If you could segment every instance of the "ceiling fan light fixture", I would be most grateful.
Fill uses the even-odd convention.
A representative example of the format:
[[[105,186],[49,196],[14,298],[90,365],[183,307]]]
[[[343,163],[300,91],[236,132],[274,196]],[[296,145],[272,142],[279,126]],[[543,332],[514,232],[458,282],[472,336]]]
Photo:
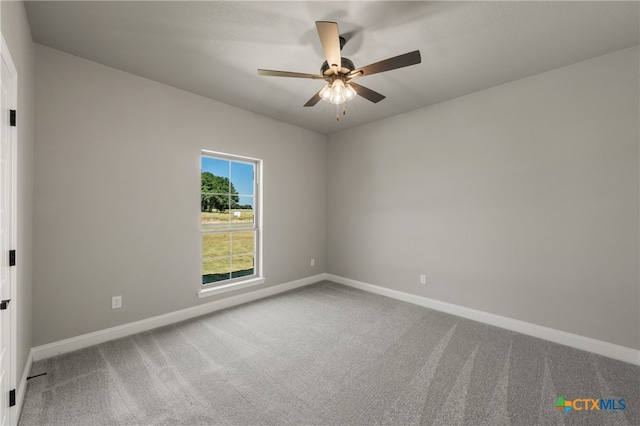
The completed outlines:
[[[331,103],[338,105],[345,103],[345,87],[344,82],[340,79],[336,79],[333,83],[331,87],[332,95],[331,99]]]
[[[320,98],[325,101],[337,105],[343,104],[353,99],[357,94],[355,90],[350,85],[345,83],[342,79],[335,79],[326,85],[319,93]]]
[[[353,99],[357,94],[357,92],[348,84],[346,84],[345,89],[345,102],[347,102]]]
[[[331,102],[332,94],[330,84],[328,84],[319,92],[319,97],[320,95],[321,99],[327,102]]]

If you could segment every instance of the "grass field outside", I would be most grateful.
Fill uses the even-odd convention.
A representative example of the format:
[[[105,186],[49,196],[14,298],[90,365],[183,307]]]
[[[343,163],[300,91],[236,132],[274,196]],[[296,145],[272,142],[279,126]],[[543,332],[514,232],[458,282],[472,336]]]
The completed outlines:
[[[241,276],[252,275],[254,271],[255,233],[253,229],[254,214],[253,210],[243,209],[241,210],[231,210],[227,212],[201,212],[202,246],[202,266],[203,284],[209,284]]]
[[[254,223],[254,211],[247,209],[234,209],[223,213],[219,212],[201,212],[201,225],[204,230],[211,227],[240,226],[247,227]]]

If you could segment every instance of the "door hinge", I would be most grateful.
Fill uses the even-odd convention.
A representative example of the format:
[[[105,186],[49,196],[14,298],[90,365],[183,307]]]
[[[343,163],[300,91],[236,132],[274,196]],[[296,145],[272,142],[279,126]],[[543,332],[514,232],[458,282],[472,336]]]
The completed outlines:
[[[12,127],[16,127],[16,110],[10,110],[10,126]]]
[[[16,264],[16,250],[10,250],[9,253],[9,266],[15,266]]]
[[[16,405],[16,400],[15,389],[12,389],[9,393],[9,406],[12,407]]]
[[[0,301],[0,310],[6,310],[11,299],[8,299]]]

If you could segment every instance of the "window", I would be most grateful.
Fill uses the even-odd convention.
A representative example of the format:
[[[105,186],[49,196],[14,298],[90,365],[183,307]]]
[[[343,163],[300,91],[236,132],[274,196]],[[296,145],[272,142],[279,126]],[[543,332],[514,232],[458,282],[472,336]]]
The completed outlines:
[[[201,202],[200,211],[202,255],[202,288],[200,296],[218,293],[243,286],[262,283],[260,268],[260,189],[259,181],[261,161],[253,159],[206,151],[203,151],[201,157]]]

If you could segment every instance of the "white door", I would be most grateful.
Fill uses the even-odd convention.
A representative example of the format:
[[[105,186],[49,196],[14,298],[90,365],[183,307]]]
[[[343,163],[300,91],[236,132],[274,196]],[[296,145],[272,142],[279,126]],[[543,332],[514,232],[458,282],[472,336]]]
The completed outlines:
[[[9,253],[14,247],[14,229],[15,185],[14,172],[16,128],[10,125],[10,110],[15,108],[17,83],[15,67],[8,52],[6,43],[2,37],[0,87],[0,110],[1,114],[0,125],[0,300],[4,302],[0,306],[0,331],[0,426],[15,424],[16,419],[12,418],[15,410],[10,408],[10,392],[15,386],[15,305],[13,298],[15,283],[15,268],[10,266]]]

